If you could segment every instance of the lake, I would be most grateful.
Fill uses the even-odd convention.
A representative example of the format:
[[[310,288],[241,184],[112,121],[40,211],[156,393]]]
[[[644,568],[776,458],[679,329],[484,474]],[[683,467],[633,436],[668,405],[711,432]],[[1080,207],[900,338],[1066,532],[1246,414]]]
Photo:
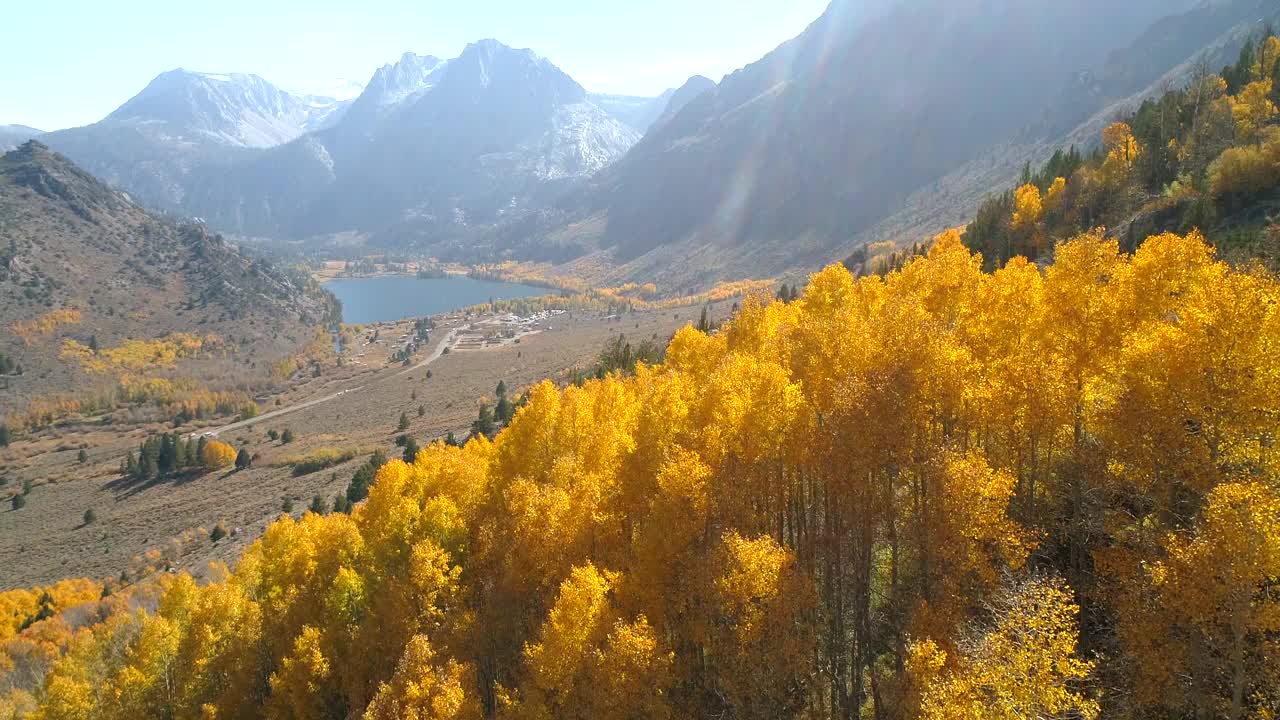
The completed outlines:
[[[322,284],[342,302],[343,322],[350,324],[365,324],[394,321],[444,313],[470,306],[486,303],[491,300],[529,297],[551,294],[553,290],[543,287],[479,280],[463,276],[421,279],[413,276],[382,276],[365,278],[335,279]]]

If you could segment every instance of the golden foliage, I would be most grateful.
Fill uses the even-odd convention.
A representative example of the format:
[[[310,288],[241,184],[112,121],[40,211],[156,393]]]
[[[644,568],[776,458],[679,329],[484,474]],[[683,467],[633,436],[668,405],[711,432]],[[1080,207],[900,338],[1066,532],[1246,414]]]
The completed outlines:
[[[201,459],[205,468],[211,470],[223,469],[234,464],[237,454],[236,450],[232,445],[215,440],[211,440],[205,446]]]
[[[1268,128],[1259,144],[1235,147],[1226,149],[1209,168],[1209,187],[1212,194],[1219,197],[1231,194],[1256,194],[1273,188],[1280,184],[1280,128]]]
[[[324,328],[316,328],[314,335],[308,344],[300,351],[291,356],[279,360],[272,364],[271,377],[277,380],[285,380],[308,367],[316,364],[323,365],[333,362],[336,356],[336,352],[333,339]],[[344,332],[344,338],[350,343],[351,336]]]
[[[1027,184],[1018,188],[1015,192],[1015,198],[1013,220],[1013,226],[1018,229],[1028,228],[1035,225],[1039,220],[1043,210],[1041,193],[1038,187],[1032,184]]]
[[[153,340],[128,340],[114,348],[102,349],[95,353],[88,347],[73,339],[67,338],[63,340],[60,358],[67,362],[78,362],[86,371],[99,373],[112,372],[141,372],[174,368],[178,360],[196,357],[203,353],[218,351],[223,345],[218,336],[210,335],[203,337],[188,333],[175,333]]]
[[[12,326],[13,333],[20,337],[29,345],[41,336],[50,334],[60,327],[80,323],[83,315],[79,309],[70,308],[51,310],[31,320],[15,322]]]
[[[1089,720],[1098,716],[1099,705],[1079,691],[1077,685],[1089,677],[1094,664],[1076,658],[1079,632],[1075,623],[1079,608],[1073,603],[1070,589],[1058,581],[1035,580],[1018,587],[997,603],[995,625],[970,643],[954,660],[929,639],[912,644],[909,654],[910,673],[918,695],[911,704],[921,720],[968,720],[974,717],[995,720],[1074,717]]]
[[[411,463],[390,461],[352,514],[281,516],[242,556],[236,568],[202,586],[182,575],[169,582],[156,610],[118,610],[48,647],[35,684],[24,684],[45,717],[471,717],[535,718],[1048,717],[1093,718],[1105,710],[1131,717],[1266,716],[1277,682],[1277,425],[1280,414],[1280,284],[1269,274],[1231,269],[1198,234],[1155,236],[1131,255],[1097,232],[1060,244],[1046,269],[1018,259],[992,274],[949,232],[896,272],[857,279],[839,265],[815,273],[797,303],[752,297],[718,334],[678,331],[662,363],[564,389],[542,382],[496,440],[478,437],[460,449],[432,443]],[[1074,592],[1092,604],[1091,623],[1080,623]],[[1086,641],[1109,651],[1086,661],[1079,648]],[[1097,677],[1120,685],[1115,692],[1095,693]]]
[[[1253,82],[1244,87],[1235,97],[1231,98],[1231,111],[1235,122],[1237,137],[1242,140],[1251,140],[1262,127],[1277,115],[1277,108],[1272,99],[1273,79],[1267,79]]]
[[[211,391],[190,378],[139,378],[126,374],[121,377],[115,388],[104,392],[79,396],[62,395],[33,398],[22,411],[12,414],[6,420],[13,426],[34,429],[45,427],[61,419],[78,414],[106,412],[130,405],[147,405],[155,407],[167,418],[183,415],[194,418],[236,414],[246,418],[255,416],[259,409],[249,394],[242,391]]]

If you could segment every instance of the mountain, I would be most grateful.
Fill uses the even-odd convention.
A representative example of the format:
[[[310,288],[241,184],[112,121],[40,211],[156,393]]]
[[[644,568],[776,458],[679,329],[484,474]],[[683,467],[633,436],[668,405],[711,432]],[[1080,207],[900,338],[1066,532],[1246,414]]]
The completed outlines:
[[[148,205],[206,220],[214,228],[242,235],[297,239],[353,232],[385,246],[414,246],[466,253],[476,235],[546,209],[568,188],[576,186],[626,152],[641,135],[592,103],[583,87],[549,61],[530,51],[487,40],[471,44],[452,60],[410,53],[377,70],[357,98],[325,104],[286,93],[253,75],[214,75],[176,71],[159,76],[150,86],[99,124],[47,135],[48,144]]]
[[[78,369],[76,363],[62,358],[64,338],[109,349],[130,340],[149,340],[179,331],[220,337],[224,354],[199,366],[179,368],[201,380],[219,378],[234,385],[265,375],[273,360],[291,355],[314,340],[316,331],[333,315],[334,300],[305,276],[283,272],[264,260],[251,258],[198,224],[180,223],[151,214],[38,142],[31,141],[0,158],[0,322],[0,351],[24,367],[22,376],[6,378],[0,391],[0,415],[38,396],[100,389],[111,378]],[[74,322],[62,324],[50,321],[59,310],[75,311]],[[23,325],[37,327],[48,320],[45,329],[18,332]]]
[[[757,62],[729,76],[653,130],[621,160],[595,178],[591,190],[569,198],[567,222],[526,243],[557,242],[594,250],[581,267],[616,267],[608,277],[666,277],[677,283],[703,283],[726,277],[764,274],[827,262],[843,241],[885,217],[910,195],[1040,119],[1072,74],[1096,65],[1111,52],[1128,44],[1158,19],[1196,5],[1192,0],[1083,1],[1071,3],[1036,0],[1012,3],[983,0],[924,0],[871,3],[837,0],[806,31]]]
[[[197,73],[179,69],[160,74],[140,93],[108,116],[104,123],[163,123],[187,137],[204,135],[223,145],[260,148],[271,147],[294,139],[308,130],[320,128],[336,103],[326,103],[320,108],[278,88],[257,75]]]
[[[651,125],[664,123],[675,117],[686,106],[704,94],[715,90],[717,86],[713,80],[700,75],[691,77],[685,84],[664,94],[665,100],[660,115],[654,119]]]
[[[654,124],[664,117],[673,114],[698,95],[715,87],[715,82],[703,76],[694,76],[679,88],[671,88],[656,97],[648,97],[595,93],[589,93],[588,98],[590,102],[624,123],[641,134],[648,132]]]
[[[1143,102],[1158,100],[1169,88],[1184,87],[1202,67],[1214,71],[1235,61],[1244,42],[1269,23],[1280,27],[1280,8],[1271,0],[1225,0],[1203,4],[1159,19],[1128,44],[1114,51],[1090,68],[1074,73],[1065,81],[1041,116],[1026,128],[982,152],[934,182],[918,189],[888,217],[849,237],[837,255],[846,256],[859,247],[880,241],[913,240],[930,236],[945,228],[968,223],[986,198],[1012,188],[1027,164],[1038,168],[1058,149],[1095,147],[1106,124],[1135,113]]]
[[[406,53],[398,62],[379,69],[339,123],[279,147],[241,158],[227,168],[214,164],[192,171],[180,209],[230,232],[297,239],[356,230],[380,245],[430,247],[439,252],[465,252],[478,232],[541,211],[563,192],[608,165],[639,140],[639,134],[590,102],[583,87],[546,59],[526,49],[513,49],[491,39],[470,45],[451,61]]]
[[[318,96],[298,96],[284,91],[257,75],[200,73],[179,69],[161,73],[143,90],[97,124],[45,134],[41,140],[112,185],[125,189],[147,204],[169,210],[181,209],[186,192],[185,181],[194,168],[228,164],[249,151],[280,145],[311,131],[325,128],[340,120],[352,101]]]
[[[26,141],[44,134],[41,130],[21,125],[0,125],[0,152],[5,152],[15,148]]]

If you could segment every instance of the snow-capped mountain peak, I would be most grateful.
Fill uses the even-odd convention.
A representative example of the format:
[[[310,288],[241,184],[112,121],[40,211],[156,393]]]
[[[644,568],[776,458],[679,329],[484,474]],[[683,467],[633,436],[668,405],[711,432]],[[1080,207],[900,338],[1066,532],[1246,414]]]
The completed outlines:
[[[304,98],[282,90],[260,76],[252,74],[194,72],[179,68],[159,75],[137,95],[108,116],[107,121],[119,123],[164,123],[171,133],[184,137],[199,137],[230,146],[265,148],[289,142],[305,132],[330,124],[345,105],[333,97],[310,96]]]

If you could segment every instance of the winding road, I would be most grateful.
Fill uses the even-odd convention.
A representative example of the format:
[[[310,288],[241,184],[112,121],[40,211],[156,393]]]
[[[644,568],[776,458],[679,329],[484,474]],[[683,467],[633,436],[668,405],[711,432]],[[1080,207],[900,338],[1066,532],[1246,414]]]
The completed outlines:
[[[189,437],[217,437],[221,434],[253,426],[258,423],[290,414],[331,401],[353,392],[358,392],[369,385],[362,385],[357,387],[345,389],[319,398],[312,399],[216,428],[203,430],[191,433]],[[401,377],[411,372],[424,368],[442,357],[459,332],[470,329],[471,325],[464,325],[450,330],[443,340],[438,343],[432,353],[421,362],[398,373],[378,378],[373,382],[380,382]]]

